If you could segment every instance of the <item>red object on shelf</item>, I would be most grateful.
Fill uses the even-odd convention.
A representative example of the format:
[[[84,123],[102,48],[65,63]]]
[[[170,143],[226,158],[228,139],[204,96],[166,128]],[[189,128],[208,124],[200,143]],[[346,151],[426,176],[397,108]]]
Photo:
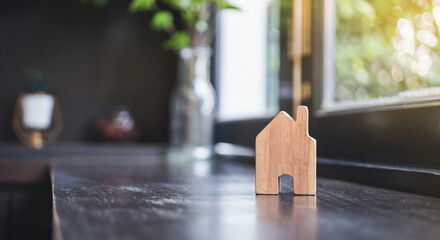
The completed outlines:
[[[96,127],[101,136],[103,140],[109,141],[122,142],[132,142],[137,140],[142,134],[142,126],[132,117],[130,112],[127,107],[121,107],[113,113],[110,118],[102,118],[97,120]]]

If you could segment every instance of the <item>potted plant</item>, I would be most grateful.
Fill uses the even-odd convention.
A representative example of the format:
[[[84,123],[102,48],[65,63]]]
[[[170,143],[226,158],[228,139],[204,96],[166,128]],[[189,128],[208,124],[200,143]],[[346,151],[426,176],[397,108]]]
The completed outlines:
[[[62,125],[61,115],[56,97],[48,93],[47,92],[47,86],[41,75],[36,72],[30,72],[28,75],[28,92],[21,94],[18,98],[13,119],[13,128],[18,138],[23,142],[35,148],[42,148],[43,145],[54,141],[61,131]]]

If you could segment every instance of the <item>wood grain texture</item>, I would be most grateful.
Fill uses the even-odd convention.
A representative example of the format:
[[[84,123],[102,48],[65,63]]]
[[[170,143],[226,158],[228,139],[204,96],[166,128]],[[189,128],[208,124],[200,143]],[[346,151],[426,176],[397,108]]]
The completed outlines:
[[[63,240],[91,239],[183,239],[200,240],[205,239],[218,240],[241,239],[305,239],[309,240],[330,239],[346,240],[344,239],[437,239],[440,234],[440,199],[376,188],[331,179],[317,178],[318,196],[293,196],[292,185],[281,182],[281,195],[254,195],[254,168],[248,164],[243,164],[233,160],[221,159],[205,162],[196,161],[180,165],[167,163],[165,156],[144,155],[140,156],[130,155],[124,156],[118,155],[119,161],[110,161],[102,156],[83,156],[68,164],[62,158],[55,159],[61,164],[53,167],[55,209],[59,217],[60,234]]]
[[[280,192],[279,177],[283,175],[289,175],[293,177],[294,181],[293,193],[301,195],[314,195],[316,192],[316,141],[308,135],[308,108],[300,105],[297,109],[297,114],[296,121],[291,118],[286,112],[280,112],[260,133],[256,138],[256,161],[255,190],[257,194],[277,194]]]

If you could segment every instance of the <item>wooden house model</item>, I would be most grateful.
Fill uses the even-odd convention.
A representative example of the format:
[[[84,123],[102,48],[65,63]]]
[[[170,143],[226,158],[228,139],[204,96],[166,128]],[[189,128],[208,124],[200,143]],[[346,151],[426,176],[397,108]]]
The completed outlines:
[[[308,133],[308,108],[300,105],[297,109],[296,121],[285,112],[281,112],[260,132],[256,138],[256,167],[255,190],[257,194],[278,194],[280,191],[279,177],[283,175],[290,175],[293,179],[293,190],[294,194],[305,195],[314,195],[316,192],[316,143],[315,139],[311,138]]]

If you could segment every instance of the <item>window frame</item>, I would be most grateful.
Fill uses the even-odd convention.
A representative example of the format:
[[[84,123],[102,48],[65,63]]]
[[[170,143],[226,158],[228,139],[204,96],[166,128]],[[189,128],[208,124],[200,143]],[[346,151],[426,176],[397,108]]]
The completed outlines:
[[[321,4],[325,8],[316,8],[319,12],[316,20],[321,26],[315,24],[316,33],[315,49],[318,49],[318,55],[314,59],[322,59],[322,61],[316,63],[315,66],[320,66],[313,72],[320,72],[324,74],[318,78],[322,79],[326,75],[326,81],[318,80],[320,87],[321,94],[315,94],[314,109],[317,116],[339,115],[343,114],[352,113],[374,111],[382,111],[422,107],[429,106],[440,106],[440,96],[427,96],[408,98],[391,97],[384,99],[373,99],[345,102],[333,104],[335,84],[335,62],[334,64],[335,54],[334,50],[336,35],[336,0],[328,0]],[[323,43],[317,42],[321,39],[326,39]],[[325,21],[320,19],[320,17],[325,19]]]

